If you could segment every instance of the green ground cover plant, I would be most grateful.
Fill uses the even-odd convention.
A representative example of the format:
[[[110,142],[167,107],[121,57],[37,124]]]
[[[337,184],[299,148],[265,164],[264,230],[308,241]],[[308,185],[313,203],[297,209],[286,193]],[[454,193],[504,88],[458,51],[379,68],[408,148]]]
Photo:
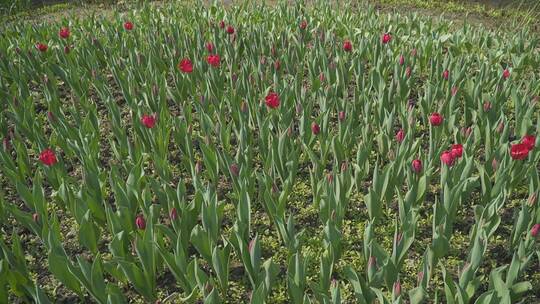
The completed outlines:
[[[540,231],[538,122],[540,86],[538,40],[529,26],[501,32],[466,24],[458,26],[413,14],[379,13],[373,6],[344,3],[285,1],[271,5],[248,3],[227,6],[200,2],[146,3],[126,11],[34,23],[14,22],[5,25],[0,40],[0,226],[0,303],[473,303],[534,303],[540,294],[539,254],[537,238]]]

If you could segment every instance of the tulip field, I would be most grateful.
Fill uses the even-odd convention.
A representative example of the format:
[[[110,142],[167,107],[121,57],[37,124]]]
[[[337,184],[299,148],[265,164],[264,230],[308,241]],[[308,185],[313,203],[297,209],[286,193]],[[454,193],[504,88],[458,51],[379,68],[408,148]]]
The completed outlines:
[[[0,33],[0,303],[324,303],[434,303],[540,303],[540,174],[540,69],[540,40],[532,28],[514,27],[499,31],[404,13],[382,13],[364,3],[282,1],[271,5],[252,1],[226,6],[193,0],[155,4],[143,3],[126,10],[86,16],[65,15],[61,19],[4,24]]]

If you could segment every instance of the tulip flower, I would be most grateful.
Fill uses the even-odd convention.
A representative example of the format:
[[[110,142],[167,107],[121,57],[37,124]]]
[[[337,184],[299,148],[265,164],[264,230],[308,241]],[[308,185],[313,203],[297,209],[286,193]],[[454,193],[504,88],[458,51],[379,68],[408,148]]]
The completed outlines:
[[[449,70],[444,70],[442,74],[442,77],[446,80],[450,79],[449,78]]]
[[[269,108],[274,109],[280,106],[280,100],[278,95],[274,92],[270,92],[265,98],[266,104]]]
[[[230,35],[234,34],[235,30],[234,27],[233,27],[229,25],[226,30],[229,35]]]
[[[522,160],[526,159],[530,150],[529,149],[529,145],[524,143],[518,143],[520,144],[515,144],[511,145],[510,152],[511,158],[515,160]]]
[[[344,51],[349,52],[353,51],[352,50],[352,45],[351,41],[347,40],[346,39],[343,43],[343,47]]]
[[[175,220],[178,218],[177,209],[173,207],[170,212],[170,219],[174,221]]]
[[[395,138],[398,143],[400,143],[404,140],[405,134],[403,129],[401,129],[396,133]]]
[[[42,151],[39,156],[39,160],[45,165],[47,166],[51,166],[57,163],[57,159],[55,154],[53,150],[51,149],[46,149]]]
[[[431,114],[430,119],[430,124],[433,126],[439,126],[443,123],[444,119],[442,115],[436,112],[435,112]]]
[[[213,53],[214,47],[214,46],[211,42],[207,42],[209,43],[206,43],[206,48],[209,53]]]
[[[451,153],[454,159],[455,158],[461,158],[463,153],[463,146],[460,144],[455,144],[451,146]]]
[[[525,135],[521,141],[521,143],[526,145],[529,151],[533,150],[535,146],[536,142],[536,137],[533,135]]]
[[[300,29],[305,30],[307,26],[307,22],[306,20],[302,20],[300,23]]]
[[[150,129],[154,127],[156,123],[156,119],[155,115],[151,115],[145,114],[141,117],[141,122],[145,127]]]
[[[510,71],[507,69],[504,70],[502,75],[503,79],[508,79],[510,76]]]
[[[146,222],[143,216],[141,215],[139,215],[136,217],[135,224],[137,228],[137,229],[141,230],[145,230],[146,226]]]
[[[68,27],[64,27],[59,30],[59,35],[62,39],[66,39],[69,38],[70,34],[70,31]]]
[[[132,30],[134,26],[132,22],[130,21],[126,21],[124,24],[124,29],[128,31],[131,31]]]
[[[45,52],[49,49],[48,48],[47,44],[42,43],[38,43],[37,42],[36,47],[40,52]]]
[[[191,73],[193,70],[193,65],[190,59],[186,58],[185,58],[181,60],[178,66],[181,72],[186,73]]]
[[[315,135],[318,135],[320,132],[320,126],[315,122],[313,122],[311,126],[312,133]]]
[[[440,158],[442,162],[443,163],[449,167],[450,167],[453,165],[454,161],[454,156],[453,156],[451,151],[445,151],[441,154]]]
[[[411,164],[412,169],[415,173],[419,174],[422,170],[422,161],[419,159],[414,159]]]
[[[390,34],[388,33],[384,33],[381,38],[381,42],[384,44],[386,44],[390,42],[392,38]]]
[[[220,56],[216,54],[212,54],[214,55],[209,55],[208,54],[207,61],[211,66],[215,67],[219,67],[220,63]]]

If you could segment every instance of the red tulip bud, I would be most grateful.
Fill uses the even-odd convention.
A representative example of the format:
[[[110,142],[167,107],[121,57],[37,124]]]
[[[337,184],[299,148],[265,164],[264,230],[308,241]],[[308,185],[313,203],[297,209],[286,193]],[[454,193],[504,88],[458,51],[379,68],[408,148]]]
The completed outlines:
[[[401,129],[396,133],[395,138],[398,143],[400,143],[404,140],[405,134],[403,129]]]
[[[37,223],[39,221],[39,217],[38,213],[33,213],[32,217],[33,221]]]
[[[449,72],[448,70],[444,70],[442,74],[442,77],[446,80],[450,79],[449,78]]]
[[[325,76],[323,72],[322,71],[319,75],[319,78],[320,82],[324,82],[325,78]]]
[[[230,169],[231,174],[235,177],[237,177],[239,174],[239,170],[240,170],[237,164],[236,163],[232,163],[234,164],[231,164],[229,169]]]
[[[483,105],[483,108],[484,112],[487,112],[491,110],[492,106],[492,105],[489,101],[485,101]]]
[[[170,212],[170,219],[174,221],[175,220],[178,218],[177,209],[174,207],[173,207]]]
[[[444,119],[442,115],[436,112],[435,112],[431,114],[430,118],[430,122],[432,126],[440,126],[443,122]]]
[[[410,77],[412,73],[412,70],[410,66],[407,66],[405,72],[407,78],[411,78]]]
[[[451,167],[454,163],[454,156],[453,156],[451,151],[445,151],[441,153],[440,159],[442,162],[443,163],[449,167]]]
[[[454,86],[453,86],[451,90],[451,95],[454,96],[456,95],[458,91],[458,87]]]
[[[402,65],[400,66],[404,65],[405,61],[405,59],[403,55],[401,53],[399,60],[399,65]]]
[[[492,161],[492,168],[495,172],[496,171],[498,167],[498,163],[497,159],[494,158]]]
[[[348,167],[348,164],[345,160],[343,163],[342,161],[341,168],[341,172],[346,172],[346,171]]]
[[[195,169],[196,174],[200,174],[202,170],[202,162],[199,160],[196,162]]]
[[[401,285],[399,281],[399,280],[395,282],[393,286],[393,292],[396,297],[399,297],[401,294]]]
[[[502,77],[503,75],[503,79],[508,79],[510,76],[510,71],[507,69],[506,68],[503,72]]]
[[[411,56],[414,57],[417,55],[417,49],[415,48],[411,50]]]
[[[505,125],[503,121],[501,121],[497,127],[496,131],[499,133],[502,133],[504,131]]]
[[[346,116],[345,112],[344,111],[340,111],[338,114],[338,117],[339,121],[344,121]]]
[[[143,216],[142,215],[138,215],[136,218],[135,222],[137,229],[141,230],[145,230],[146,226],[146,222]]]
[[[411,165],[413,172],[417,173],[418,175],[422,170],[422,163],[420,159],[416,159],[412,161]]]
[[[327,182],[331,184],[333,181],[334,177],[332,173],[328,173],[327,176]]]
[[[315,135],[318,135],[320,132],[320,126],[315,122],[313,122],[311,126],[312,133]]]

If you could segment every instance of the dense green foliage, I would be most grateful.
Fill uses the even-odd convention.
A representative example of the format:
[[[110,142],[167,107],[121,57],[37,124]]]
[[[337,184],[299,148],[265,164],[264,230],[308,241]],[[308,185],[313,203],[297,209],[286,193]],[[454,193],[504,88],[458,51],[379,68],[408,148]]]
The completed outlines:
[[[540,85],[538,40],[525,28],[511,32],[494,32],[465,25],[460,28],[414,15],[378,14],[372,7],[318,3],[307,6],[282,2],[274,6],[250,4],[225,8],[192,3],[153,5],[106,17],[69,18],[40,26],[12,22],[0,38],[0,184],[0,221],[0,303],[27,302],[43,303],[88,301],[104,303],[171,301],[215,303],[510,303],[536,300],[539,294],[538,203],[540,154],[536,137],[540,130],[538,104]]]

